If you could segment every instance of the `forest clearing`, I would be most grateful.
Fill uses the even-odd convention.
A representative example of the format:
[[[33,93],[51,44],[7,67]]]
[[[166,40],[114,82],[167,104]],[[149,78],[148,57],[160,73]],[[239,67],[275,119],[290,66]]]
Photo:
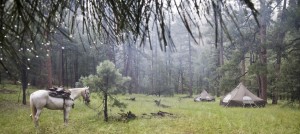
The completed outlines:
[[[284,134],[300,133],[300,0],[24,0],[0,0],[0,134],[29,134],[33,133],[60,134],[84,133],[93,134],[189,134],[207,133],[242,134]]]
[[[124,95],[118,95],[117,98],[122,102],[127,103],[127,108],[122,111],[118,108],[114,107],[109,109],[109,121],[104,123],[102,113],[98,114],[100,110],[101,100],[97,95],[92,93],[90,107],[94,108],[94,110],[88,107],[82,102],[82,98],[75,102],[75,106],[70,113],[70,121],[66,127],[63,123],[63,114],[62,110],[57,111],[55,110],[44,109],[40,118],[40,126],[36,129],[32,120],[29,116],[30,112],[29,105],[23,105],[19,102],[20,86],[5,85],[1,86],[0,99],[0,133],[7,134],[21,134],[44,133],[54,133],[58,134],[81,133],[108,134],[172,134],[219,133],[229,133],[233,134],[237,133],[250,134],[256,133],[273,134],[292,134],[300,132],[300,113],[298,108],[292,108],[288,106],[284,106],[285,102],[281,102],[277,105],[267,105],[263,108],[244,108],[240,107],[236,108],[219,106],[219,98],[214,102],[194,102],[192,98],[179,98],[183,95],[176,95],[172,97],[165,97],[149,96],[140,94]],[[131,111],[137,118],[128,121],[120,120],[120,113]],[[151,116],[151,113],[156,113],[162,111],[172,113],[172,115],[160,116]],[[161,100],[161,103],[170,106],[169,108],[158,107],[153,100]],[[134,96],[137,100],[133,101],[126,99]],[[29,92],[35,91],[30,88]]]

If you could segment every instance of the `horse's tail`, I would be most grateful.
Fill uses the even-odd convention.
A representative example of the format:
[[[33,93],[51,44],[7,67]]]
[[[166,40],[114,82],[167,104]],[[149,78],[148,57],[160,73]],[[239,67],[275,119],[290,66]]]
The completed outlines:
[[[31,97],[30,99],[30,103],[31,111],[31,115],[30,115],[33,120],[34,121],[35,121],[35,117],[37,110],[33,103],[33,101]]]

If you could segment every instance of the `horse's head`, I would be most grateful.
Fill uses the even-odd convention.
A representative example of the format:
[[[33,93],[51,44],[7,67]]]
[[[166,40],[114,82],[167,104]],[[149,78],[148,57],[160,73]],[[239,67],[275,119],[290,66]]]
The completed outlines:
[[[89,104],[90,100],[90,96],[89,87],[85,87],[83,91],[82,90],[81,94],[86,104]]]

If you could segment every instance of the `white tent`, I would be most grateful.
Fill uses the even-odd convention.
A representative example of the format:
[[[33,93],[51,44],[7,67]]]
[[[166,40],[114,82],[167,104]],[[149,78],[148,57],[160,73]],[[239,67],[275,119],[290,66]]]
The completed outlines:
[[[262,99],[258,97],[252,93],[241,83],[238,86],[229,93],[222,99],[220,104],[226,106],[257,106],[261,107],[265,106],[266,102]]]
[[[194,98],[195,103],[196,102],[203,101],[215,101],[215,99],[213,95],[212,97],[209,93],[208,94],[206,90],[203,90],[201,93],[201,94]]]

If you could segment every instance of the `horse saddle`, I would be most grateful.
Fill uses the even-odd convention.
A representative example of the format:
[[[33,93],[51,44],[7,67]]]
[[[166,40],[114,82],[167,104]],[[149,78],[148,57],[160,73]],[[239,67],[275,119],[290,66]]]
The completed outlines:
[[[69,90],[59,87],[61,88],[53,87],[55,88],[51,88],[47,89],[50,90],[49,95],[49,96],[57,98],[70,99],[71,92]]]

